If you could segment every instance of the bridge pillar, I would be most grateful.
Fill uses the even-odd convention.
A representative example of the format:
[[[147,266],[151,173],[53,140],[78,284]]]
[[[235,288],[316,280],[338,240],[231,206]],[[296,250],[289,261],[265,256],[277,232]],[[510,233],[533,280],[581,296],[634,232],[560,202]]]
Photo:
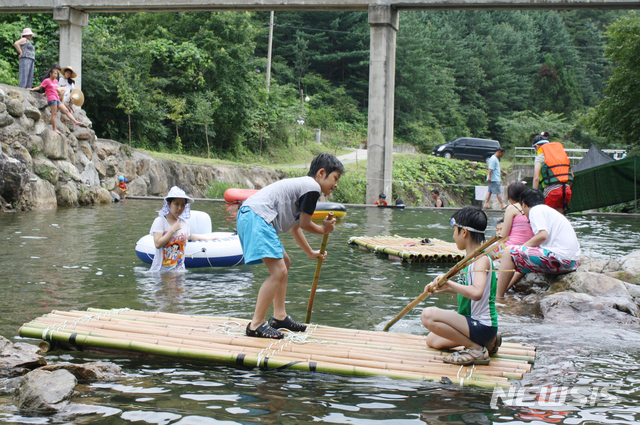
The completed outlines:
[[[368,114],[367,163],[367,178],[366,203],[371,204],[377,200],[380,193],[386,193],[388,202],[394,199],[391,192],[392,184],[392,168],[394,116],[396,34],[399,26],[399,16],[398,11],[389,5],[369,5],[368,15],[370,27],[370,68]]]
[[[73,70],[77,73],[77,77],[74,79],[76,88],[81,88],[82,70],[82,27],[88,26],[88,13],[83,12],[69,7],[55,7],[53,10],[53,18],[60,26],[59,53],[59,64],[63,67],[68,66],[72,66]]]

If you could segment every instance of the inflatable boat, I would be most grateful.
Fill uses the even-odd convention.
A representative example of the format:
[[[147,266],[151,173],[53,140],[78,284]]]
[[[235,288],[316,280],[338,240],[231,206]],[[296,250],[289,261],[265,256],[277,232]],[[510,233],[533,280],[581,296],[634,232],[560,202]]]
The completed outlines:
[[[338,219],[344,217],[346,214],[346,207],[342,204],[335,202],[318,202],[314,213],[311,220],[322,220],[327,216],[330,211],[334,212],[334,216]],[[240,203],[249,197],[258,192],[258,190],[252,189],[246,189],[230,188],[225,191],[223,196],[226,202],[231,203]]]
[[[312,216],[312,220],[323,220],[327,216],[329,212],[333,212],[336,219],[339,219],[345,216],[347,211],[345,206],[343,204],[335,202],[318,202],[315,210]]]
[[[188,241],[185,248],[185,268],[213,267],[230,267],[244,264],[244,258],[240,242],[237,234],[230,232],[212,232],[211,217],[205,212],[191,210],[191,216],[188,220],[192,234],[209,235],[219,238],[208,241]],[[156,250],[153,235],[149,234],[142,237],[136,244],[135,250],[139,259],[145,263],[152,264]]]
[[[230,188],[224,192],[223,196],[226,202],[231,203],[240,203],[245,200],[249,197],[258,192],[258,190],[254,189],[248,189]]]

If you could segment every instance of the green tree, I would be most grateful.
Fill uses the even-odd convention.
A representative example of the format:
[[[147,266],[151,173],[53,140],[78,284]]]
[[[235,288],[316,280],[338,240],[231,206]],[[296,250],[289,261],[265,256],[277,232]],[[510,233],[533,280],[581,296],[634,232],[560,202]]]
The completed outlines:
[[[514,112],[510,119],[502,117],[498,119],[497,126],[500,127],[504,136],[502,144],[517,147],[530,147],[531,137],[539,133],[544,130],[549,132],[552,138],[566,139],[575,126],[565,122],[566,119],[559,114],[550,112],[545,112],[540,115],[530,111],[523,111],[521,112]]]
[[[112,82],[117,87],[117,95],[119,102],[116,108],[122,108],[127,115],[128,121],[128,134],[129,146],[132,147],[131,136],[131,114],[138,111],[140,107],[140,102],[135,87],[139,87],[139,81],[137,78],[137,74],[130,72],[132,68],[125,68],[117,71],[111,75]]]
[[[600,135],[604,136],[610,141],[620,141],[627,145],[638,145],[640,138],[640,18],[635,12],[631,13],[610,26],[606,34],[608,41],[605,51],[606,57],[617,65],[607,83],[603,100],[595,109],[592,122]]]
[[[172,96],[166,98],[166,102],[169,109],[169,111],[166,116],[169,119],[175,123],[176,135],[175,141],[178,154],[182,152],[182,144],[181,139],[179,133],[179,123],[191,116],[186,111],[187,107],[186,103],[186,99]]]
[[[193,99],[193,107],[191,116],[193,117],[194,122],[205,126],[205,136],[207,148],[207,158],[210,158],[210,148],[208,134],[208,125],[212,122],[214,113],[221,103],[220,99],[216,97],[213,92],[208,92],[206,93],[197,93]],[[215,136],[215,130],[212,135]]]

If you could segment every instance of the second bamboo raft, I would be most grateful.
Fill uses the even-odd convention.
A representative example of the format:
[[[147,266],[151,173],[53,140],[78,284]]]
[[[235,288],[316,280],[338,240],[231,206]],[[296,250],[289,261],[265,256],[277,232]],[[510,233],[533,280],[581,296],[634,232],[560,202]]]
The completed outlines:
[[[378,253],[387,255],[394,259],[399,259],[404,262],[443,263],[456,263],[465,257],[465,252],[458,250],[456,244],[432,238],[426,239],[416,239],[403,237],[395,235],[393,236],[357,237],[350,238],[348,242]]]
[[[235,365],[241,367],[258,367],[268,369],[290,369],[343,375],[378,376],[409,380],[425,380],[493,388],[497,386],[508,387],[510,379],[521,379],[530,370],[535,359],[535,348],[513,343],[504,343],[487,366],[463,367],[446,364],[441,360],[449,353],[426,348],[426,336],[337,328],[312,324],[303,333],[289,333],[283,341],[248,337],[243,334],[249,320],[204,316],[192,316],[159,312],[149,312],[124,309],[105,310],[90,309],[86,311],[54,311],[22,326],[20,336],[42,339],[63,348],[114,352],[125,352]]]

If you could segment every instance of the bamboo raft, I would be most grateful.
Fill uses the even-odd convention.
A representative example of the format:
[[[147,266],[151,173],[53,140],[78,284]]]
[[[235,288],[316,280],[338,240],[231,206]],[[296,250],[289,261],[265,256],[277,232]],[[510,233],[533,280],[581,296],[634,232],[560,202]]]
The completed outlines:
[[[457,366],[444,363],[442,358],[449,353],[426,348],[426,336],[338,328],[312,324],[303,333],[287,333],[285,339],[275,340],[246,337],[244,333],[248,320],[218,317],[185,315],[159,312],[149,312],[126,309],[103,310],[90,308],[86,311],[54,311],[20,327],[20,336],[44,340],[63,349],[142,354],[234,365],[240,367],[271,369],[288,369],[344,375],[369,376],[382,376],[406,380],[424,380],[492,388],[496,386],[509,387],[511,379],[521,379],[531,368],[536,356],[535,348],[504,342],[487,366]]]
[[[395,235],[393,236],[359,237],[353,237],[349,239],[348,243],[357,245],[363,248],[406,262],[439,263],[455,263],[463,259],[466,254],[462,251],[458,250],[455,243],[451,243],[436,239],[415,239],[402,237]]]

